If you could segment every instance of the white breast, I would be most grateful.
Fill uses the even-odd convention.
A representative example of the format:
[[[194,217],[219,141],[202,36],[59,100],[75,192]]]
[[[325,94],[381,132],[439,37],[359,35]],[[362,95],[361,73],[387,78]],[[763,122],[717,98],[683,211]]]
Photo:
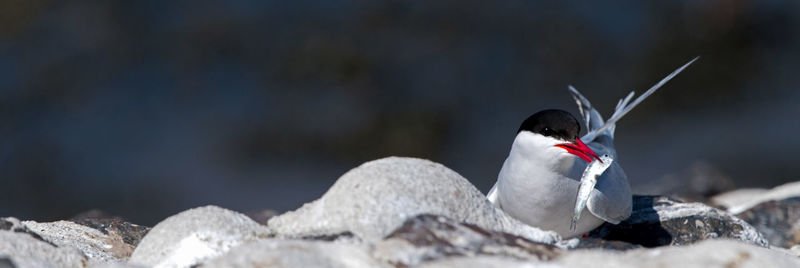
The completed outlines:
[[[581,174],[586,167],[588,163],[558,147],[552,146],[563,142],[556,139],[524,132],[520,132],[513,144],[510,152],[500,172],[490,200],[510,215],[530,225],[549,230],[555,231],[563,237],[570,237],[584,234],[602,224],[603,220],[592,214],[590,208],[582,212],[580,220],[575,231],[569,229]],[[603,180],[605,176],[601,176],[598,180]],[[616,169],[621,170],[617,165]]]

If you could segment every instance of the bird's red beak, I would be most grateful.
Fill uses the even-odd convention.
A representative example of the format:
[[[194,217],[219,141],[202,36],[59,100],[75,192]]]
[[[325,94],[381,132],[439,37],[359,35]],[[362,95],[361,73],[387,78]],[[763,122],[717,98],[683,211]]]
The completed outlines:
[[[574,143],[564,143],[555,145],[555,147],[563,148],[568,152],[579,157],[584,160],[588,162],[592,162],[592,157],[602,162],[596,153],[594,152],[577,137]]]

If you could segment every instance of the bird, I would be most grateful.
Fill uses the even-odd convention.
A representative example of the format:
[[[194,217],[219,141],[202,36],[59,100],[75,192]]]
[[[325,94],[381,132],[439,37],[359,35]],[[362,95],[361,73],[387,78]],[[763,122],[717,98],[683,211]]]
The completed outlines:
[[[547,109],[532,114],[522,122],[513,141],[510,151],[499,172],[496,182],[487,195],[488,200],[507,214],[529,225],[556,232],[563,238],[570,238],[585,234],[606,222],[617,224],[631,216],[632,207],[632,191],[627,176],[620,164],[614,144],[614,134],[618,120],[700,57],[696,57],[668,75],[632,102],[634,92],[619,100],[613,113],[606,122],[600,114],[576,88],[570,85],[568,90],[578,107],[579,113],[588,132],[580,138],[581,125],[575,117],[567,111],[556,109]],[[607,155],[615,160],[599,178],[586,203],[587,208],[581,212],[580,219],[572,229],[570,225],[581,176],[588,164],[596,159],[601,161],[598,155]]]

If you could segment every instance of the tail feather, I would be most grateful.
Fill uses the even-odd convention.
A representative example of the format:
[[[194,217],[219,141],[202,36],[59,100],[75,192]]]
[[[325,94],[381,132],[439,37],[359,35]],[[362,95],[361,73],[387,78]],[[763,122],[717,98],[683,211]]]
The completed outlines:
[[[614,112],[611,117],[611,118],[615,118],[619,116],[619,114],[623,111],[634,95],[635,91],[631,91],[625,98],[619,100],[618,104],[615,108]],[[607,133],[612,139],[615,132],[616,125],[614,124],[607,128]]]
[[[616,122],[640,103],[673,78],[687,67],[696,61],[700,57],[698,56],[674,71],[668,75],[637,98],[632,102],[630,102],[634,95],[634,92],[629,93],[625,98],[619,101],[612,116],[604,123],[602,118],[596,110],[590,105],[589,101],[578,92],[575,88],[570,85],[568,89],[578,104],[580,112],[585,120],[588,118],[586,122],[587,128],[587,133],[581,139],[584,143],[588,143],[592,141],[598,136],[605,134],[613,138]]]
[[[628,104],[633,97],[635,93],[636,92],[632,91],[624,98],[619,100],[618,104],[617,105],[615,108],[614,114],[612,114],[612,117],[616,117],[619,113],[621,113]]]

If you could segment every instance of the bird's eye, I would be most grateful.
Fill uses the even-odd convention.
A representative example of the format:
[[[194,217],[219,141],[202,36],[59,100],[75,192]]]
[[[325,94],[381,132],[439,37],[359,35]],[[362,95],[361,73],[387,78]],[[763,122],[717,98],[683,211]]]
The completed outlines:
[[[546,127],[544,128],[540,131],[540,135],[541,134],[545,136],[550,136],[555,133],[554,132],[554,131],[549,128]]]

